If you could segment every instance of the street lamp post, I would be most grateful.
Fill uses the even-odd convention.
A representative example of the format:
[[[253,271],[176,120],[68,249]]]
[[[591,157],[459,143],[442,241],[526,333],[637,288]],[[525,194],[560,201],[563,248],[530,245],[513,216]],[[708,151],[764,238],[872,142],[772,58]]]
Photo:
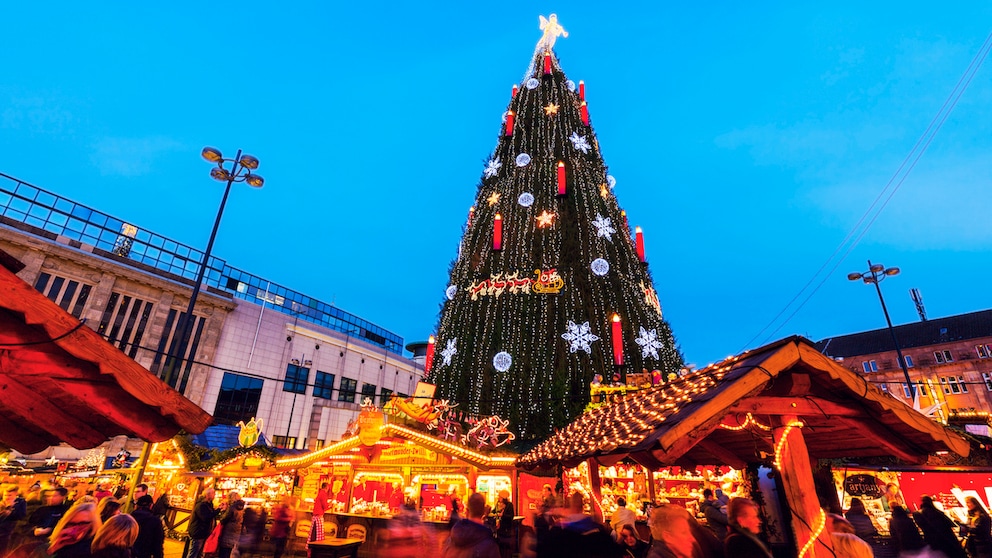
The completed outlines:
[[[893,276],[900,273],[900,269],[896,267],[885,268],[882,264],[874,264],[868,259],[869,270],[865,272],[853,272],[848,274],[848,279],[852,281],[862,280],[865,284],[873,284],[876,289],[892,340],[895,347],[899,364],[904,374],[907,384],[911,401],[915,401],[915,387],[911,379],[898,341],[880,288],[879,283],[887,277]]]
[[[239,149],[233,159],[225,159],[220,151],[211,147],[204,147],[200,155],[210,163],[216,163],[217,167],[210,170],[210,176],[219,181],[226,181],[226,186],[192,291],[187,310],[180,323],[177,331],[179,343],[173,343],[175,354],[171,355],[163,380],[170,386],[174,375],[185,352],[194,320],[193,313],[205,274],[215,239],[222,217],[232,184],[236,182],[244,182],[255,188],[261,188],[265,180],[260,176],[251,172],[259,167],[259,161],[256,157],[245,154]],[[223,164],[231,162],[230,171]]]

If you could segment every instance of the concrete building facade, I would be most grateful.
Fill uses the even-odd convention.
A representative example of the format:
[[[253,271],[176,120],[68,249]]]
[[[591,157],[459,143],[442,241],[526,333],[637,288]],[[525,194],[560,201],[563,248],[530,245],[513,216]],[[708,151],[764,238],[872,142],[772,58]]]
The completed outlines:
[[[423,374],[423,363],[403,356],[403,338],[352,314],[229,265],[224,260],[211,256],[197,302],[189,341],[184,349],[177,338],[203,253],[195,249],[0,173],[0,248],[27,265],[18,275],[209,413],[222,425],[261,418],[266,439],[279,447],[312,448],[340,439],[366,396],[381,404],[392,394],[412,394]]]

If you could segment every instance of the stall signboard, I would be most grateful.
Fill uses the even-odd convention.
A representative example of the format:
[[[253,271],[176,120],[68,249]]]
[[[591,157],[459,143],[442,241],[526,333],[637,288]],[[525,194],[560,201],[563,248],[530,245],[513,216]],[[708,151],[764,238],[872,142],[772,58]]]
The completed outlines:
[[[381,439],[381,428],[384,422],[384,416],[382,412],[377,410],[363,410],[358,417],[358,436],[362,444],[366,446],[372,446]]]
[[[872,474],[855,474],[845,478],[843,482],[844,491],[851,496],[862,497],[866,497],[872,499],[881,498],[885,491],[885,484]]]

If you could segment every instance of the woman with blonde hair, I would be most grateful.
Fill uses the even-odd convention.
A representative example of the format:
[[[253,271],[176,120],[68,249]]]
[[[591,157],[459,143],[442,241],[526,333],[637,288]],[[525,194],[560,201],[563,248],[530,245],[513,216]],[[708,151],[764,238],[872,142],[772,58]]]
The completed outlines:
[[[91,502],[80,502],[69,508],[54,528],[50,536],[50,545],[47,552],[54,558],[84,558],[90,556],[90,547],[94,537],[102,525],[96,509],[96,504]]]
[[[91,558],[131,558],[131,550],[138,536],[139,528],[134,518],[126,514],[119,514],[111,517],[100,529],[93,540],[91,547]]]

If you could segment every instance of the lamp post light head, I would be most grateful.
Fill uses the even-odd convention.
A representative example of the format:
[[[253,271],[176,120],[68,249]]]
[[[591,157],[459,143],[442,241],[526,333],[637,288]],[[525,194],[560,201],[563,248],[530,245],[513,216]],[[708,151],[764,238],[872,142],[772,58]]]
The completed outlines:
[[[220,151],[214,148],[210,147],[204,147],[201,152],[201,156],[207,161],[213,163],[218,163],[222,161],[223,157]]]
[[[259,164],[259,160],[255,157],[251,155],[243,155],[239,161],[242,166],[248,169],[253,170],[258,168]]]
[[[874,264],[869,267],[871,272],[873,272],[877,273],[883,271],[884,267],[882,264]]]
[[[900,273],[900,269],[897,267],[892,267],[884,270],[884,275],[888,276],[892,276],[896,275]]]
[[[216,180],[221,181],[227,181],[231,176],[229,172],[225,169],[221,167],[217,167],[210,170],[210,176]]]
[[[260,176],[255,174],[250,174],[246,177],[246,181],[249,186],[256,188],[262,188],[264,183],[264,179]]]
[[[857,272],[853,272],[848,274],[847,278],[852,281],[857,281],[861,279],[862,279],[862,273]]]

